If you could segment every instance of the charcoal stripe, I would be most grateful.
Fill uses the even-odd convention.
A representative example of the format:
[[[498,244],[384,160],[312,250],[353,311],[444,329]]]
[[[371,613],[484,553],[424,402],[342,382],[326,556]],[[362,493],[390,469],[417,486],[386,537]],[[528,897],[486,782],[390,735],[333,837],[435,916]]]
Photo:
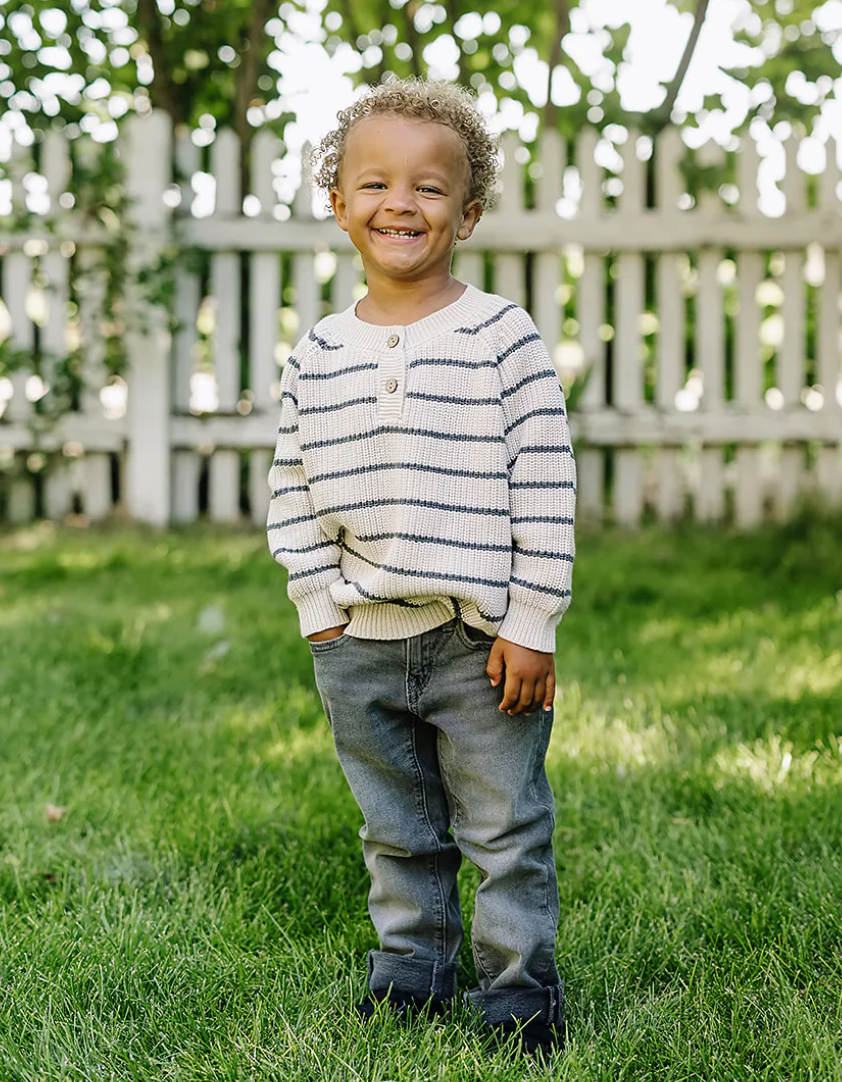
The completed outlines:
[[[522,337],[511,344],[508,348],[498,355],[498,365],[508,358],[510,355],[526,345],[536,341],[540,341],[540,335],[536,332]]]
[[[407,569],[384,563],[378,564],[374,563],[347,546],[342,545],[349,554],[374,567],[381,571],[409,577],[416,577],[451,582],[462,582],[488,586],[500,589],[504,589],[508,586],[508,582],[477,577],[451,574],[434,571],[427,571]]]
[[[272,556],[276,559],[281,553],[285,553],[293,555],[301,555],[326,548],[332,548],[337,547],[337,543],[328,539],[327,541],[321,542],[298,549],[294,549],[282,547],[272,550]]]
[[[532,418],[540,416],[558,416],[563,417],[565,413],[558,407],[540,407],[527,412],[507,426],[504,434],[509,435],[513,430]]]
[[[520,447],[518,454],[521,455],[528,453],[560,453],[572,455],[572,446],[565,444],[537,445],[531,445],[527,444]]]
[[[447,504],[434,501],[417,500],[404,498],[385,498],[373,500],[359,501],[325,508],[317,511],[317,516],[325,516],[345,511],[388,506],[413,506],[453,512],[464,514],[473,514],[487,516],[509,517],[509,508],[486,508]]]
[[[512,516],[511,521],[512,525],[527,523],[540,523],[553,524],[572,525],[574,521],[572,517],[568,516],[522,516],[518,517]]]
[[[462,406],[481,405],[499,405],[500,398],[464,398],[457,396],[437,395],[418,392],[407,392],[406,397],[407,398],[436,402],[440,402]]]
[[[328,571],[334,571],[338,572],[338,568],[335,563],[327,565],[308,569],[302,571],[289,574],[288,581],[291,582],[302,579],[315,576]]]
[[[300,364],[295,356],[291,355],[285,362],[285,366],[289,366],[296,370],[296,371],[300,371]]]
[[[273,531],[287,528],[293,525],[304,522],[313,523],[315,516],[312,514],[302,515],[294,518],[286,519],[280,522],[274,523],[267,524],[267,531]]]
[[[305,484],[306,485],[293,486],[276,490],[271,493],[271,499],[276,499],[282,496],[297,492],[309,492],[309,486]]]
[[[303,466],[303,461],[299,456],[294,458],[273,459],[273,467],[289,467],[291,468]]]
[[[513,546],[506,544],[496,544],[480,542],[469,542],[435,536],[430,536],[399,532],[387,532],[378,534],[356,535],[357,539],[365,543],[372,543],[387,540],[398,539],[420,544],[433,544],[479,551],[509,552]]]
[[[478,471],[454,469],[434,466],[421,463],[407,463],[380,463],[317,475],[308,479],[310,485],[325,481],[383,471],[396,470],[405,470],[415,472],[425,472],[474,480],[507,480],[509,474],[499,471]]]
[[[363,371],[376,370],[379,366],[375,363],[367,363],[365,364],[350,366],[333,371],[325,372],[301,372],[299,380],[326,380],[341,377],[339,376]]]
[[[315,334],[315,332],[311,330],[308,337],[310,341],[314,342],[324,351],[338,351],[344,348],[342,345],[335,345],[328,342],[324,339]]]
[[[504,389],[501,394],[501,398],[505,399],[515,393],[523,387],[535,381],[548,378],[552,378],[558,384],[558,376],[554,369],[545,369],[527,376],[520,380],[517,384],[510,388]]]
[[[476,335],[486,328],[497,322],[501,319],[509,312],[517,308],[516,304],[510,303],[496,313],[484,322],[473,327],[465,327],[457,328],[454,333],[472,336]]]
[[[511,489],[575,489],[574,481],[564,480],[561,481],[553,480],[542,481],[510,482],[509,487]]]
[[[503,436],[478,436],[470,434],[460,434],[394,426],[379,426],[368,432],[363,432],[347,436],[317,441],[301,445],[302,451],[360,441],[370,439],[390,432],[408,435],[418,435],[455,442],[500,443],[504,442]]]
[[[303,416],[313,414],[320,414],[339,411],[343,409],[362,404],[376,404],[377,398],[373,396],[364,396],[358,398],[347,400],[341,403],[333,404],[325,406],[309,407],[304,408],[299,411],[299,416]]]
[[[553,588],[543,586],[512,576],[510,582],[530,590],[551,595],[560,598],[568,598],[572,595],[570,590],[560,590]]]
[[[281,395],[281,399],[287,398],[291,400],[296,407],[298,406],[298,400],[296,396],[290,391],[284,390]]]
[[[495,362],[489,361],[462,361],[453,358],[439,357],[432,357],[428,358],[416,358],[408,365],[409,369],[427,365],[452,367],[472,369],[485,368],[496,368]]]
[[[566,552],[560,552],[540,550],[534,550],[523,547],[515,543],[513,546],[513,551],[520,555],[530,557],[555,559],[570,563],[574,563],[574,555]]]

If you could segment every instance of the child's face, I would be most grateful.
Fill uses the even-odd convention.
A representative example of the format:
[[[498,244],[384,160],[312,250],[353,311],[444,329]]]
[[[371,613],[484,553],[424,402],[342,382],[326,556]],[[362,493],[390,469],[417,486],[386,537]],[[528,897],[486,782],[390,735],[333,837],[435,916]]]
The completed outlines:
[[[341,166],[339,187],[329,194],[339,227],[348,232],[356,248],[360,251],[370,285],[373,275],[404,281],[417,281],[449,274],[455,240],[469,238],[483,210],[478,200],[466,201],[468,167],[462,142],[455,132],[441,124],[385,115],[364,118],[350,130]]]

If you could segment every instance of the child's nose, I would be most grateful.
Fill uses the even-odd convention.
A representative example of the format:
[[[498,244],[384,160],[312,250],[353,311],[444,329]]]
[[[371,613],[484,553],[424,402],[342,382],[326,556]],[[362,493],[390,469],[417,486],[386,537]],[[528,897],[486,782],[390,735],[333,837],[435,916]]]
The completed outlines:
[[[392,187],[388,192],[388,197],[386,203],[386,208],[392,210],[400,212],[412,211],[415,206],[413,189],[405,187]]]

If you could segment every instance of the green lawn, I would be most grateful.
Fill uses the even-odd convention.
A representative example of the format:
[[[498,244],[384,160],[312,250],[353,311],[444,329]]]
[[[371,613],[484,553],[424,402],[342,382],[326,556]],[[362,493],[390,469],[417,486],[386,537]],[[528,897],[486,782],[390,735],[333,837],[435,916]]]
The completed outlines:
[[[160,535],[138,530],[56,530],[43,525],[0,535],[0,1082],[75,1080],[323,1080],[381,1082],[548,1077],[487,1048],[473,1019],[460,1011],[448,1024],[358,1024],[350,1007],[364,992],[364,952],[374,945],[365,907],[367,884],[357,837],[359,815],[338,769],[281,569],[269,559],[262,534],[193,529]],[[569,1049],[551,1077],[582,1080],[842,1080],[842,522],[808,522],[742,537],[698,530],[581,536],[574,604],[559,633],[557,723],[548,765],[557,800],[561,907],[559,960],[567,988]],[[463,880],[466,914],[477,875],[467,868]],[[468,950],[459,979],[473,983]]]

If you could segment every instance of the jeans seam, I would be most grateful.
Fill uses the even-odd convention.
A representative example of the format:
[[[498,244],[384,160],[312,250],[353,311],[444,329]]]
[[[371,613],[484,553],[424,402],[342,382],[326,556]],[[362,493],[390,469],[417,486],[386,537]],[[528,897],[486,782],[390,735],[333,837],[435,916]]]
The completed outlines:
[[[411,727],[411,741],[413,765],[418,780],[424,819],[435,847],[432,865],[439,901],[437,941],[442,954],[446,958],[447,942],[446,911],[446,904],[440,872],[439,863],[441,849],[439,841],[430,819],[429,813],[424,775],[417,754],[416,739],[418,719],[414,718]]]

